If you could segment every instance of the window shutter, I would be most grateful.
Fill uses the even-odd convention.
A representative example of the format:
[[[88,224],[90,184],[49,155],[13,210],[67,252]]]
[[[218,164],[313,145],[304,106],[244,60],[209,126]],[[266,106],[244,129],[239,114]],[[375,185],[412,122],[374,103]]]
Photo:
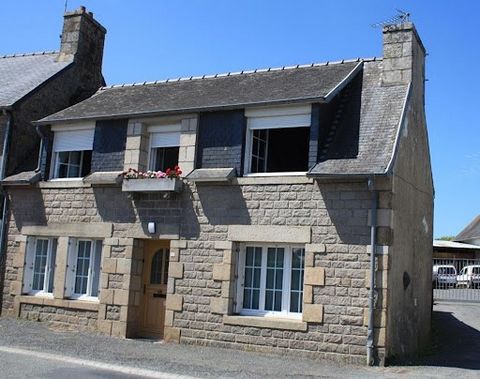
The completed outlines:
[[[47,292],[52,293],[53,293],[54,284],[54,280],[56,264],[56,260],[57,240],[55,239],[51,239],[49,240],[50,246],[50,260],[48,266],[48,277],[49,279]]]
[[[54,137],[54,141],[53,148],[54,152],[71,151],[76,151],[93,150],[94,128],[89,129],[66,131],[59,131],[55,132]]]
[[[153,148],[164,147],[175,147],[180,145],[180,133],[178,132],[154,132],[156,133],[152,133],[150,137],[151,141],[151,147]]]
[[[296,127],[310,127],[311,123],[311,105],[305,106],[293,106],[273,108],[247,109],[244,114],[248,119],[248,126],[249,130],[262,129],[295,128]]]
[[[302,115],[291,115],[268,117],[257,117],[248,119],[248,126],[250,130],[263,129],[295,128],[296,127],[310,127],[311,121],[311,114],[304,114]]]
[[[33,280],[34,263],[35,255],[35,237],[27,237],[26,246],[25,258],[24,265],[24,271],[23,282],[22,293],[28,293],[32,290]]]
[[[74,294],[74,290],[76,270],[77,246],[77,240],[73,238],[70,238],[68,243],[67,260],[66,274],[65,283],[65,297],[69,297]]]
[[[91,262],[91,273],[92,277],[91,282],[92,280],[91,296],[95,297],[98,296],[99,287],[100,281],[101,261],[102,257],[102,240],[96,240],[94,243],[95,249],[94,258]]]
[[[237,257],[236,272],[236,297],[235,301],[236,301],[234,312],[239,314],[243,306],[243,294],[244,290],[245,272],[245,250],[246,249],[242,248],[235,253]]]

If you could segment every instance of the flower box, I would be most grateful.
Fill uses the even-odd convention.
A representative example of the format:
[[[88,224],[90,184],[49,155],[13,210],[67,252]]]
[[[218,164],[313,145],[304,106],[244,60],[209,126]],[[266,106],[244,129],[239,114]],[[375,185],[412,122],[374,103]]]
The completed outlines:
[[[159,178],[161,179],[153,178],[148,178],[144,179],[124,179],[122,185],[122,191],[125,192],[181,192],[183,185],[182,179],[176,178]]]

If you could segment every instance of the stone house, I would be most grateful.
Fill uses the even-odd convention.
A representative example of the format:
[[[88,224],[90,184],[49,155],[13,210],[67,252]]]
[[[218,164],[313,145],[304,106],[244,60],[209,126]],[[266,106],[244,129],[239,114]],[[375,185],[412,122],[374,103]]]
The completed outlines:
[[[106,31],[82,6],[79,10],[65,14],[60,47],[60,51],[0,56],[0,178],[10,175],[28,172],[27,176],[35,175],[37,169],[41,129],[37,131],[32,122],[88,98],[98,90],[104,83],[101,70],[105,35]],[[0,195],[0,221],[1,226],[0,246],[4,246],[5,227],[1,220],[5,218],[3,214],[8,208],[7,199]],[[4,260],[3,247],[0,251],[0,273],[5,272],[1,267]],[[0,283],[4,281],[0,274]]]
[[[425,50],[412,23],[387,26],[383,31],[384,58],[343,61],[102,88],[91,98],[40,120],[46,148],[40,159],[41,179],[8,178],[3,182],[11,202],[3,314],[89,329],[120,337],[153,337],[182,343],[295,354],[353,362],[383,363],[387,358],[415,354],[427,343],[430,329],[433,190],[424,107],[424,66]],[[178,164],[183,171],[181,179],[121,179],[121,172],[128,169],[163,171]]]

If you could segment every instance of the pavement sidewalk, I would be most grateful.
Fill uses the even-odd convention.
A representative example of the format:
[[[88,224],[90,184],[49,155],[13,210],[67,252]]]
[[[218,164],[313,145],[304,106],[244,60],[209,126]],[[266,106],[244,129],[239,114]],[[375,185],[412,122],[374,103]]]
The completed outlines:
[[[134,376],[172,378],[346,378],[368,378],[379,377],[386,378],[409,377],[413,378],[436,377],[450,377],[454,375],[465,377],[477,377],[477,371],[454,368],[406,366],[388,367],[365,367],[348,365],[322,360],[311,360],[294,357],[245,352],[207,347],[156,343],[145,340],[124,340],[91,333],[57,331],[49,329],[46,323],[41,323],[15,319],[0,318],[0,372],[7,376],[9,371],[3,371],[2,365],[14,364],[19,359],[25,363],[25,356],[31,356],[32,362],[39,361],[43,364],[51,359],[58,372],[64,365],[73,366],[78,365],[89,366],[93,369],[116,373],[114,377],[130,377]],[[95,376],[91,370],[92,377],[106,377],[103,375]]]

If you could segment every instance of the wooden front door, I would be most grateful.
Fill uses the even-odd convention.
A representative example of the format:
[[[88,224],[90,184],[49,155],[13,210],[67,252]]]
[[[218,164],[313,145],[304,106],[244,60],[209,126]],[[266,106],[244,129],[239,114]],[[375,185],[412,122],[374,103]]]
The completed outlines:
[[[165,315],[165,304],[167,289],[169,254],[169,241],[145,241],[144,246],[143,288],[143,295],[141,319],[141,325],[139,334],[144,337],[153,338],[163,338]]]

